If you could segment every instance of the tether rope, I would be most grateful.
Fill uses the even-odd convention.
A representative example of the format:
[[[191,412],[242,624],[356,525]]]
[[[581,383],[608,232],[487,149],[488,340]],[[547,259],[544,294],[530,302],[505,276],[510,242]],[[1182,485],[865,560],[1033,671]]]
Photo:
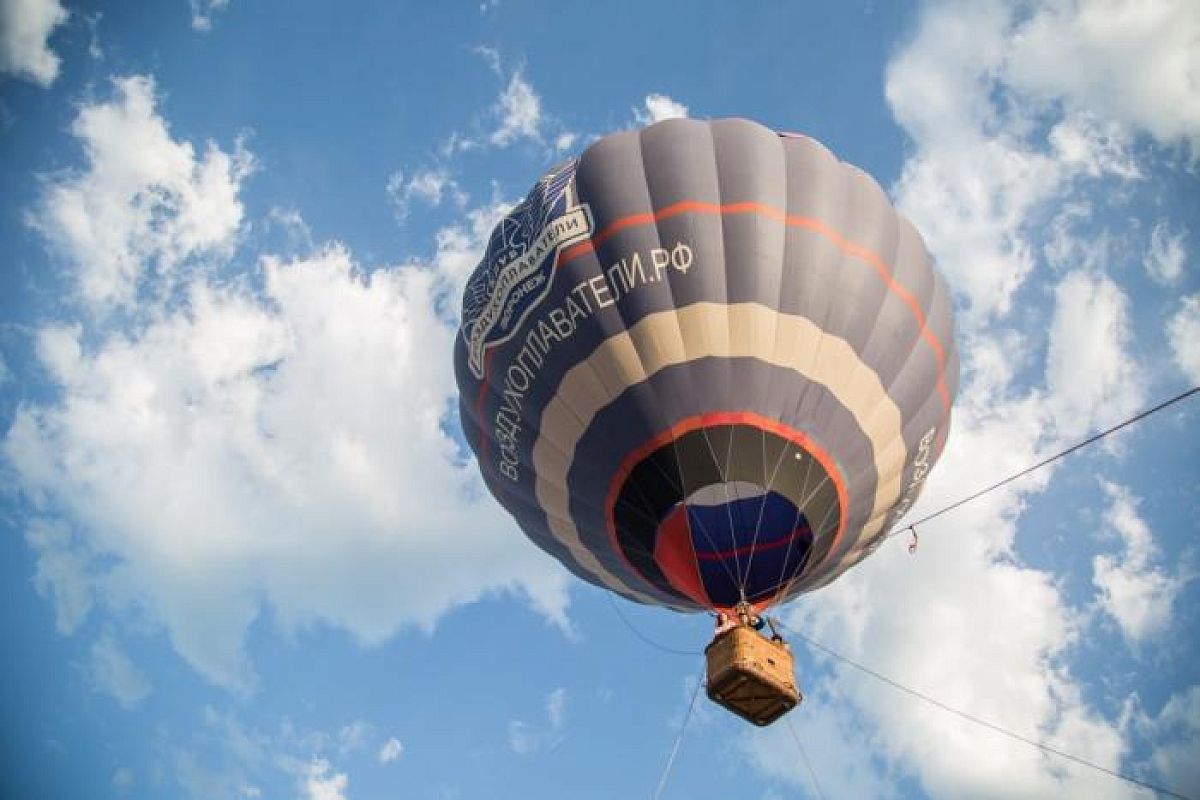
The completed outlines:
[[[992,484],[935,512],[927,515],[911,523],[895,529],[888,534],[887,538],[909,531],[987,494],[1005,485],[1098,441],[1155,413],[1200,392],[1200,384],[1179,394],[1067,448],[1024,469]]]
[[[687,651],[666,646],[656,642],[638,630],[619,608],[610,591],[603,591],[611,607],[627,628],[639,639],[648,645],[666,653],[683,656],[693,656],[702,655],[702,651]]]
[[[843,655],[778,621],[777,623],[794,636],[835,659],[852,667],[892,687],[963,719],[1025,744],[1109,776],[1168,797],[1186,800],[1194,799],[1174,791],[1142,780],[1127,774],[1113,770],[1007,729],[999,725],[960,710],[900,683]]]
[[[676,757],[678,753],[683,737],[694,710],[701,686],[705,681],[705,673],[703,669],[694,688],[684,719],[681,724],[665,765],[656,789],[651,800],[659,800],[665,788]]]
[[[807,769],[811,780],[819,800],[826,800],[825,795],[817,778],[816,773],[810,760],[806,750],[792,723],[791,717],[785,717],[785,721],[793,739],[797,746]]]

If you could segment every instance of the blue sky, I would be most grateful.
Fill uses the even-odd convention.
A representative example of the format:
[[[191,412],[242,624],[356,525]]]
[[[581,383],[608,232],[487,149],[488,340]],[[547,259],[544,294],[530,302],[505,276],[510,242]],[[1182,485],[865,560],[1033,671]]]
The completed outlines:
[[[964,373],[950,444],[913,516],[929,512],[1200,380],[1200,90],[1200,14],[1189,0],[1036,2],[543,4],[514,2],[313,4],[207,0],[130,4],[5,0],[0,3],[0,472],[0,617],[8,646],[0,665],[0,793],[7,797],[598,798],[652,796],[698,678],[710,621],[616,601],[568,576],[527,542],[484,491],[458,433],[450,350],[461,289],[495,221],[551,165],[606,132],[671,116],[743,116],[810,135],[875,176],[921,231],[955,294]],[[914,556],[898,538],[830,587],[779,610],[787,625],[866,665],[958,708],[1107,767],[1200,796],[1200,741],[1197,404],[1192,401],[924,527]],[[757,732],[701,699],[662,797],[1150,797],[1127,784],[1062,762],[948,716],[796,643],[804,704],[787,718],[814,766],[810,774],[787,724]]]

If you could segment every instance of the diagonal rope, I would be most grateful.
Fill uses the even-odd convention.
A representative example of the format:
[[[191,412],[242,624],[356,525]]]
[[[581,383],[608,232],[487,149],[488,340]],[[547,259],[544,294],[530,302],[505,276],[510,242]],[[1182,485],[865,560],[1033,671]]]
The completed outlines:
[[[901,533],[912,530],[916,527],[954,510],[1007,484],[1035,471],[1144,419],[1157,412],[1192,396],[1200,392],[1200,384],[1137,414],[1109,428],[1099,432],[1020,471],[998,481],[937,511],[923,517],[914,522],[892,530],[886,538],[890,538]]]
[[[1177,800],[1195,800],[1187,796],[1118,771],[1110,769],[1037,740],[1027,737],[981,718],[955,708],[945,703],[902,684],[831,649],[809,637],[777,621],[778,625],[794,636],[835,659],[856,669],[898,690],[960,718],[1027,745],[1128,783]]]
[[[642,633],[626,616],[620,609],[613,597],[613,592],[602,590],[608,600],[611,607],[627,628],[641,641],[663,652],[675,655],[690,656],[703,655],[702,651],[676,649],[659,643]]]
[[[678,753],[683,737],[694,710],[701,686],[705,680],[705,674],[703,669],[694,688],[684,719],[680,727],[661,775],[657,788],[652,796],[652,800],[659,800],[665,788],[676,757]]]
[[[813,537],[808,550],[803,556],[804,566],[798,570],[784,583],[783,578],[787,568],[787,560],[790,556],[794,540],[789,542],[788,549],[778,582],[779,586],[772,600],[772,605],[787,599],[787,595],[795,584],[804,574],[813,557],[819,542],[832,530],[831,519],[837,521],[838,517],[834,512],[842,513],[837,505],[830,504],[819,524],[814,527],[812,520],[805,517]],[[821,479],[803,501],[801,508],[806,508],[808,504],[829,481],[829,476],[826,472]],[[809,460],[809,469],[806,475],[805,486],[807,490],[807,477],[811,472],[813,460]],[[798,524],[800,515],[804,512],[799,511],[792,525]]]
[[[817,778],[816,773],[810,760],[806,750],[792,723],[792,718],[788,716],[785,721],[793,739],[800,753],[806,767],[819,800],[826,800],[825,795]]]

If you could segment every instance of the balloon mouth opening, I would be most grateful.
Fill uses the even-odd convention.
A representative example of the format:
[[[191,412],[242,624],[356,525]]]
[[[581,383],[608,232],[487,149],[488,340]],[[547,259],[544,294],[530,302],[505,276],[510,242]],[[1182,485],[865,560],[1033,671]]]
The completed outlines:
[[[806,515],[787,496],[751,481],[734,481],[712,483],[696,490],[670,508],[659,522],[654,557],[659,569],[674,588],[700,604],[715,609],[728,609],[745,600],[757,606],[770,605],[779,595],[789,576],[799,571],[810,551],[813,537]]]
[[[761,607],[784,601],[806,589],[812,573],[839,544],[847,513],[845,483],[834,461],[808,434],[761,415],[741,410],[710,412],[686,419],[647,438],[627,454],[611,480],[603,504],[610,543],[633,573],[679,609],[712,610],[729,608],[744,600]]]

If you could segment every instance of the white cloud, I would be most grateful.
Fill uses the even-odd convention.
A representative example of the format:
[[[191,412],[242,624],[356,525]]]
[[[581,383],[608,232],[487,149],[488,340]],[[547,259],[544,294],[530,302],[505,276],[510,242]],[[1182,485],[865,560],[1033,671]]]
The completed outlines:
[[[521,139],[527,139],[537,142],[541,141],[541,128],[543,121],[541,100],[532,87],[524,78],[521,72],[518,70],[513,72],[494,109],[494,113],[498,121],[498,127],[490,134],[489,139],[492,144],[499,147],[506,147]]]
[[[325,759],[315,758],[310,765],[308,772],[304,779],[303,788],[305,800],[346,800],[346,792],[348,785],[348,774],[334,772],[329,762]]]
[[[33,583],[39,594],[51,597],[55,608],[57,630],[65,635],[75,632],[93,608],[93,577],[90,565],[92,557],[81,544],[72,537],[69,527],[61,521],[36,518],[27,523],[26,540],[35,551],[37,559]],[[14,428],[9,434],[18,442],[23,434]],[[30,463],[31,468],[36,470],[40,466]]]
[[[396,737],[390,737],[379,750],[378,757],[379,764],[388,764],[398,759],[403,752],[403,745]]]
[[[48,40],[54,29],[65,22],[69,15],[58,0],[5,0],[0,6],[0,73],[6,73],[32,81],[44,87],[52,84],[58,74],[61,60],[48,46]]]
[[[1078,615],[1064,603],[1051,574],[1020,564],[1014,542],[1024,498],[1045,488],[1051,473],[1045,469],[921,527],[920,548],[914,557],[894,542],[792,611],[788,626],[897,681],[976,716],[1115,770],[1127,749],[1117,725],[1102,718],[1085,703],[1063,662],[1079,627]],[[1045,757],[1035,750],[966,724],[853,670],[812,653],[833,672],[803,686],[818,708],[805,741],[817,742],[817,757],[842,766],[821,771],[831,796],[875,796],[903,775],[911,775],[931,797],[1125,796],[1109,780]],[[931,477],[913,518],[958,499],[970,491],[1038,460],[1051,411],[1041,394],[1015,392],[1003,340],[980,346],[982,363],[976,362],[975,347],[966,347],[968,383],[961,398],[946,452]],[[845,764],[835,755],[838,748],[877,755],[873,763]],[[787,769],[782,749],[795,746],[778,739],[772,748],[775,773]],[[808,773],[798,761],[791,769],[792,782],[806,786]]]
[[[207,32],[211,30],[214,16],[228,7],[230,0],[189,0],[191,11],[191,27],[198,32]]]
[[[1186,142],[1194,148],[1200,144],[1200,97],[1196,76],[1200,74],[1200,17],[1192,0],[1160,0],[1151,4],[1134,0],[1079,0],[1069,3],[1036,3],[1013,28],[1004,68],[1014,87],[1052,101],[1056,100],[1141,128],[1163,143]]]
[[[151,694],[153,688],[149,680],[141,670],[137,668],[111,636],[105,635],[97,640],[92,647],[89,668],[89,675],[95,688],[112,696],[122,706],[128,709],[134,707]]]
[[[88,31],[89,36],[88,53],[93,60],[101,60],[104,56],[104,52],[101,44],[99,32],[99,25],[103,17],[103,13],[98,11],[92,14],[86,14],[82,16]]]
[[[969,303],[962,321],[968,328],[1008,312],[1014,294],[1034,265],[1032,247],[1021,232],[1026,217],[1055,193],[1062,180],[1062,169],[1052,158],[1026,145],[1018,135],[1002,128],[1003,112],[987,101],[989,84],[1004,60],[1006,14],[994,3],[943,5],[927,11],[913,41],[888,63],[885,91],[894,115],[916,143],[916,152],[905,164],[896,191],[898,207],[912,219],[937,257],[939,266]]]
[[[297,209],[274,206],[269,210],[267,218],[269,226],[277,226],[283,233],[291,250],[299,252],[310,252],[316,249],[311,229]]]
[[[1099,177],[1107,173],[1127,179],[1141,178],[1141,172],[1129,151],[1129,142],[1124,127],[1112,121],[1101,122],[1087,112],[1081,112],[1073,116],[1066,116],[1051,128],[1047,138],[1056,158],[1063,164],[1088,176]]]
[[[688,116],[688,107],[682,103],[660,93],[651,93],[644,98],[642,107],[634,107],[634,115],[636,123],[640,126],[644,126],[667,119],[676,118],[683,118]]]
[[[157,613],[180,653],[212,680],[246,687],[251,673],[241,648],[242,635],[265,601],[286,629],[320,622],[345,627],[367,643],[383,641],[402,625],[431,626],[444,611],[495,590],[520,589],[544,612],[561,619],[566,580],[484,496],[473,463],[461,463],[455,444],[442,427],[457,395],[448,356],[455,330],[435,313],[439,297],[462,280],[489,227],[479,217],[471,227],[443,230],[436,269],[412,266],[362,275],[344,250],[336,247],[293,263],[265,260],[266,299],[195,283],[183,305],[135,333],[112,333],[86,349],[70,331],[50,329],[43,360],[63,389],[60,403],[19,408],[4,447],[28,491],[53,496],[86,533],[94,552],[117,560],[103,584]]]
[[[455,129],[437,151],[442,165],[427,171],[432,177],[443,170],[455,157],[465,152],[507,148],[521,142],[528,142],[539,146],[547,157],[561,156],[575,144],[579,137],[575,132],[567,130],[561,121],[546,113],[541,98],[519,66],[506,76],[499,50],[481,46],[473,49],[487,64],[491,72],[502,79],[504,83],[496,100],[476,117],[468,134]],[[406,184],[392,179],[390,192],[396,187],[405,188]],[[431,182],[428,188],[432,194],[437,182]]]
[[[1168,321],[1167,334],[1175,363],[1194,384],[1200,384],[1200,293],[1184,297],[1179,308]]]
[[[1072,83],[1036,90],[1012,72],[1025,28],[1055,9],[1078,9],[1096,4],[928,3],[911,40],[890,60],[886,80],[887,101],[914,144],[894,191],[899,207],[915,221],[956,294],[963,379],[947,448],[910,519],[916,519],[1047,456],[1086,430],[1114,421],[1142,401],[1127,296],[1104,271],[1122,235],[1096,229],[1099,209],[1119,188],[1150,174],[1134,156],[1134,137],[1148,131],[1145,120],[1104,105],[1095,111]],[[1070,607],[1057,575],[1025,564],[1017,547],[1018,524],[1028,500],[1045,490],[1054,472],[1051,466],[924,525],[915,557],[895,542],[790,610],[790,626],[883,674],[971,714],[1115,771],[1132,753],[1124,718],[1107,718],[1087,700],[1071,665],[1072,648],[1088,618],[1085,609]],[[816,653],[820,668],[806,679],[811,728],[806,734],[830,796],[885,796],[899,781],[912,780],[930,797],[1128,797],[1121,783],[965,723]],[[759,768],[808,790],[810,778],[786,732],[770,730],[748,738],[744,745]],[[1048,315],[1025,282],[1048,274],[1058,281]],[[872,754],[852,765],[839,762],[839,752]],[[1045,387],[1028,383],[1040,371]],[[1023,290],[1034,302],[1017,302]]]
[[[546,708],[547,718],[550,728],[556,731],[561,729],[565,721],[566,701],[566,689],[560,687],[549,694],[546,699]]]
[[[1020,7],[998,2],[928,4],[913,39],[888,64],[885,93],[897,120],[912,138],[916,148],[894,190],[900,208],[914,220],[967,305],[960,321],[969,329],[1008,315],[1017,292],[1036,265],[1038,235],[1053,210],[1088,196],[1085,189],[1101,179],[1134,180],[1144,176],[1131,151],[1134,136],[1147,132],[1168,144],[1197,139],[1200,127],[1191,121],[1197,93],[1177,90],[1188,79],[1180,68],[1196,60],[1196,49],[1183,43],[1196,40],[1197,14],[1186,18],[1185,3],[1163,3],[1159,9],[1118,0],[1090,0],[1066,4],[1039,2]],[[1188,94],[1188,101],[1151,111],[1132,99],[1162,95]],[[1096,101],[1109,87],[1096,76],[1108,76],[1124,100]],[[1177,68],[1169,81],[1157,82],[1168,62]],[[1179,24],[1169,37],[1156,38],[1163,25]]]
[[[1057,287],[1055,310],[1050,330],[1046,382],[1052,396],[1057,428],[1066,438],[1077,438],[1093,429],[1114,423],[1137,409],[1144,399],[1136,364],[1127,351],[1131,339],[1128,320],[1128,298],[1109,277],[1077,271],[1068,274]]]
[[[556,748],[562,742],[562,731],[565,721],[567,695],[565,688],[560,687],[550,692],[545,699],[545,724],[533,724],[520,720],[514,720],[509,723],[508,730],[509,745],[513,752],[519,755],[525,755]]]
[[[1164,782],[1180,794],[1193,797],[1200,793],[1200,685],[1194,685],[1171,696],[1157,715],[1152,717],[1140,713],[1136,721],[1141,733],[1156,745],[1151,760]]]
[[[1185,230],[1172,232],[1166,221],[1161,221],[1156,224],[1151,233],[1150,244],[1143,263],[1147,274],[1158,283],[1165,286],[1176,285],[1183,275],[1187,254],[1184,242]]]
[[[446,167],[419,170],[410,178],[406,178],[403,172],[398,170],[388,177],[386,188],[398,216],[401,220],[407,217],[413,201],[419,201],[431,207],[439,207],[444,200],[448,200],[461,209],[468,203],[469,196],[454,179]]]
[[[345,755],[364,748],[374,727],[363,720],[357,720],[345,726],[338,732],[338,750],[340,754]]]
[[[1100,481],[1110,504],[1103,517],[1107,525],[1119,538],[1123,545],[1122,552],[1116,555],[1096,555],[1093,560],[1093,582],[1099,591],[1098,599],[1101,610],[1115,621],[1127,641],[1135,645],[1162,634],[1171,624],[1174,601],[1183,585],[1181,580],[1167,575],[1150,563],[1158,556],[1151,530],[1138,513],[1138,501],[1126,488],[1107,481]]]
[[[233,712],[203,707],[198,724],[186,726],[179,738],[167,727],[159,732],[159,748],[165,762],[154,766],[161,779],[174,780],[184,795],[203,800],[211,798],[298,796],[309,798],[339,798],[348,794],[349,778],[343,771],[335,769],[327,754],[334,749],[340,750],[347,731],[352,739],[358,730],[372,727],[368,722],[355,722],[332,735],[318,730],[300,730],[286,715],[270,728],[248,726]],[[285,785],[294,789],[290,792],[281,789]]]
[[[565,132],[558,135],[554,141],[554,150],[560,154],[571,150],[580,137],[572,132]]]
[[[118,80],[116,100],[82,108],[73,128],[88,156],[87,170],[49,179],[37,224],[49,242],[66,254],[88,308],[133,302],[133,317],[81,314],[76,322],[42,324],[36,339],[38,360],[59,391],[56,400],[21,404],[3,441],[3,455],[39,516],[26,533],[38,556],[37,587],[54,598],[60,631],[74,631],[98,601],[111,610],[135,610],[160,623],[178,652],[210,680],[242,691],[254,687],[254,673],[242,646],[245,631],[265,609],[284,631],[312,625],[337,625],[368,644],[381,642],[405,625],[430,629],[447,610],[497,592],[515,592],[565,628],[566,574],[526,540],[490,498],[453,436],[457,392],[449,356],[457,329],[451,312],[496,220],[510,206],[498,200],[466,211],[459,221],[437,231],[433,258],[367,273],[336,243],[293,258],[263,257],[257,273],[218,286],[209,276],[229,252],[243,215],[237,189],[250,157],[230,157],[213,147],[198,161],[189,144],[172,140],[154,108],[151,80]],[[272,219],[308,234],[297,214],[278,213]],[[173,268],[192,258],[188,271]]]
[[[94,310],[131,305],[146,273],[167,281],[181,264],[196,257],[225,255],[231,250],[244,213],[238,194],[241,183],[253,167],[252,157],[239,146],[232,155],[209,143],[199,158],[191,144],[171,139],[165,120],[156,113],[153,81],[145,76],[116,79],[114,100],[82,106],[70,129],[85,149],[87,169],[48,177],[40,204],[28,220],[70,263],[83,298]]]
[[[836,695],[824,694],[831,684],[825,684],[821,692],[806,697],[801,707],[788,719],[765,729],[755,730],[739,739],[738,745],[745,758],[762,773],[775,779],[787,781],[804,790],[804,796],[888,799],[898,796],[894,778],[863,766],[864,754],[875,751],[876,744],[849,706]],[[813,787],[812,778],[792,736],[789,725],[801,742],[820,783],[820,789]]]

